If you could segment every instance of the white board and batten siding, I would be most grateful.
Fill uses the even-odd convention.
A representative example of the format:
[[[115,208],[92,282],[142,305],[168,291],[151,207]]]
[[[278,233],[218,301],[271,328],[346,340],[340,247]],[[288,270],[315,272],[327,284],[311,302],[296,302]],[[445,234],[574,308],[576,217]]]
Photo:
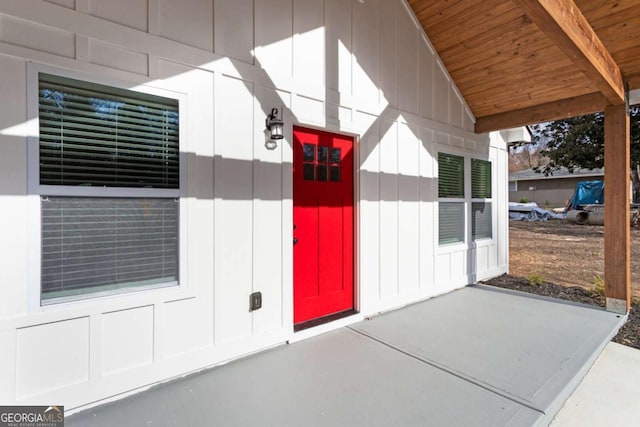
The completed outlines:
[[[0,117],[0,343],[0,401],[4,404],[63,403],[68,411],[111,399],[121,394],[294,339],[292,308],[292,128],[294,124],[352,135],[356,139],[357,279],[357,314],[352,320],[437,295],[507,270],[506,170],[505,143],[474,133],[472,116],[403,0],[181,0],[73,0],[23,1],[1,0],[0,5],[0,91],[3,99]],[[38,194],[30,190],[34,172],[26,148],[36,137],[37,71],[129,88],[148,87],[180,96],[181,136],[180,147],[186,166],[181,199],[185,205],[181,241],[182,285],[40,307],[39,270]],[[437,152],[446,152],[493,162],[494,237],[472,249],[472,244],[438,246]],[[273,151],[266,148],[265,116],[274,107],[284,111],[285,137]],[[249,312],[250,292],[263,292],[263,308]]]

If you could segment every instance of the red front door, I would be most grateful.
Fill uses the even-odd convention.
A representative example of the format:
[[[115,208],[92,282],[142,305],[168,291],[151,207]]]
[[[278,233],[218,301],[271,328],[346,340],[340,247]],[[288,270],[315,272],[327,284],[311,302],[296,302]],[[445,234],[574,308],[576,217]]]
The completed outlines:
[[[293,188],[294,256],[294,323],[299,324],[306,321],[354,309],[353,284],[354,280],[353,189],[353,142],[351,138],[326,132],[295,127],[293,132],[294,140]]]

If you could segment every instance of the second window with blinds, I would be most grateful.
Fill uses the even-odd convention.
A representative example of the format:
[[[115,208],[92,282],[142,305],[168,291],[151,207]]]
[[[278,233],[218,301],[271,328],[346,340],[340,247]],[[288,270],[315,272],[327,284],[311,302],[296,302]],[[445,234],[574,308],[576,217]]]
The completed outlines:
[[[439,246],[466,242],[465,232],[466,216],[470,206],[470,217],[471,237],[473,241],[492,238],[493,219],[492,214],[492,170],[490,161],[475,159],[466,159],[462,156],[445,153],[438,153],[438,209],[439,217],[438,238]],[[467,194],[467,187],[465,181],[465,176],[471,176],[471,194]],[[467,168],[470,168],[470,173],[465,173]]]
[[[47,74],[38,73],[39,142],[38,154],[41,231],[40,282],[41,304],[122,292],[152,287],[178,285],[179,277],[179,185],[179,100]]]

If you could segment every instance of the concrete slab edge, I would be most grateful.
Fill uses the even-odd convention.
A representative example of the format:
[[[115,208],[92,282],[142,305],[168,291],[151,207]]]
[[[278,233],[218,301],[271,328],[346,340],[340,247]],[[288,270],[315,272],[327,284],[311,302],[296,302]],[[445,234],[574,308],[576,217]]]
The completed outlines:
[[[620,329],[626,322],[628,315],[621,316],[618,322],[610,334],[598,345],[596,349],[586,361],[583,365],[569,381],[556,397],[544,411],[544,416],[535,424],[541,426],[548,426],[569,398],[577,388],[589,371],[595,362],[600,356],[609,342],[613,339]]]
[[[600,311],[607,312],[603,307],[555,298],[521,291],[518,290],[508,289],[479,283],[469,286],[494,292],[527,297],[538,300],[572,306],[595,309]],[[617,315],[617,313],[608,312],[613,315]]]

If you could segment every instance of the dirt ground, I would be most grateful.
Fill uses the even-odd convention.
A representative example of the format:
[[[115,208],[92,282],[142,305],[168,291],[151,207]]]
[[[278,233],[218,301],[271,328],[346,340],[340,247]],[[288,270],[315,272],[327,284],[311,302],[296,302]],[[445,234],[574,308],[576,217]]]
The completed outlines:
[[[604,273],[604,229],[600,226],[583,226],[570,224],[562,220],[553,220],[544,222],[532,222],[510,221],[510,273],[484,282],[490,285],[587,304],[605,306],[605,300],[602,290],[598,291],[598,284],[603,285]],[[613,339],[614,342],[640,349],[640,262],[636,262],[640,257],[640,230],[632,229],[631,255],[632,283],[632,306],[627,322]]]
[[[601,279],[607,280],[604,276],[604,227],[572,224],[562,219],[536,222],[510,221],[510,275],[528,278],[539,278],[543,281],[568,286],[578,286],[592,290]],[[631,271],[632,298],[640,299],[640,230],[631,229]]]

